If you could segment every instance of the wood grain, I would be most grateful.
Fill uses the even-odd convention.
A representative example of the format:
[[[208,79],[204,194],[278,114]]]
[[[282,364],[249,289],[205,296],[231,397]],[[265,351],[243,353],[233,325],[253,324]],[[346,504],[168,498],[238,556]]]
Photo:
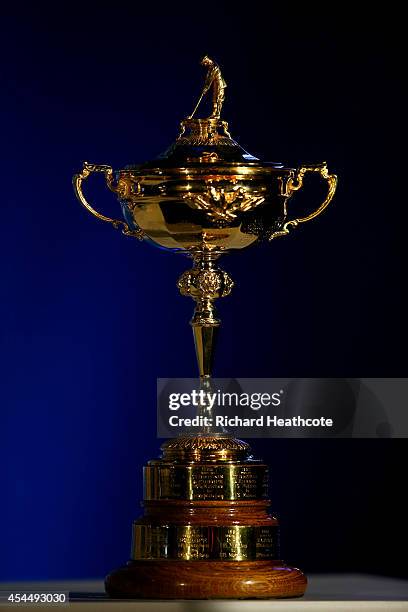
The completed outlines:
[[[111,597],[168,599],[220,599],[224,598],[249,599],[284,598],[302,596],[306,590],[307,579],[300,570],[286,566],[283,562],[274,560],[237,562],[211,561],[186,561],[170,560],[161,561],[154,560],[150,561],[133,561],[113,572],[105,580],[106,593]]]
[[[278,520],[267,512],[270,504],[269,500],[231,501],[194,501],[175,500],[143,501],[144,515],[137,523],[165,524],[169,523],[174,524],[209,525],[247,525],[256,526],[278,524]]]

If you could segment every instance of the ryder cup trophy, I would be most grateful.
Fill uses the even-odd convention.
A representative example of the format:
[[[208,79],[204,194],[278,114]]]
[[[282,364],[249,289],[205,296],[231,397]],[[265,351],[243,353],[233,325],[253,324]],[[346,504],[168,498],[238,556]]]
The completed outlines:
[[[81,204],[98,219],[110,223],[125,234],[172,251],[185,253],[192,261],[192,267],[181,275],[177,283],[181,294],[195,299],[195,310],[191,320],[201,385],[210,384],[211,368],[216,337],[220,323],[214,305],[215,299],[229,295],[234,281],[217,265],[222,254],[244,248],[258,241],[269,241],[288,234],[290,230],[318,216],[333,198],[337,180],[324,163],[289,168],[277,163],[263,162],[242,149],[229,133],[227,123],[220,118],[226,85],[219,66],[209,57],[203,57],[202,65],[208,70],[203,91],[192,114],[181,122],[179,136],[166,152],[153,161],[116,170],[109,166],[86,163],[73,180],[75,192]],[[131,558],[127,565],[112,572],[106,579],[106,592],[113,597],[176,599],[295,597],[303,595],[307,580],[300,570],[287,566],[280,558],[278,548],[278,521],[269,513],[267,465],[252,456],[248,443],[225,434],[204,432],[200,435],[183,435],[163,443],[161,458],[150,460],[144,470],[144,515],[134,522]],[[122,210],[122,219],[111,218],[96,211],[82,193],[83,182],[94,172],[103,174],[110,190],[116,194]],[[295,218],[290,214],[293,193],[301,189],[305,173],[316,173],[327,182],[327,196],[317,209],[306,216]],[[211,117],[196,119],[196,114],[207,93],[211,93]]]

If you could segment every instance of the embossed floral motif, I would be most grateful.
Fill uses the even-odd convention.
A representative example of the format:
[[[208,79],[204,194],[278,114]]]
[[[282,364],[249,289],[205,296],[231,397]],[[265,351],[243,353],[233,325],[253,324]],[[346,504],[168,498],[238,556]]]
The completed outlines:
[[[198,277],[198,283],[199,287],[204,294],[211,294],[216,292],[220,289],[221,283],[220,273],[214,271],[206,270],[208,271],[201,272]]]
[[[214,186],[211,181],[207,181],[207,189],[202,193],[194,194],[190,192],[183,197],[194,207],[204,211],[211,220],[227,223],[236,219],[237,215],[240,213],[249,211],[264,202],[265,198],[256,192],[248,193],[245,188],[239,185],[235,185],[228,189],[223,187]]]
[[[194,269],[183,272],[178,282],[178,287],[182,295],[189,295],[194,297],[214,299],[218,297],[223,297],[227,295],[231,292],[233,286],[233,282],[229,275],[223,270],[202,270]]]

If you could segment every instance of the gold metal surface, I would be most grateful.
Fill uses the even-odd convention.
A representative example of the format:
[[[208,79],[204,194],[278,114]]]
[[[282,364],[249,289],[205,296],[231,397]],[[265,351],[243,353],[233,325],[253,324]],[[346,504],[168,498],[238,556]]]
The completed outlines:
[[[266,499],[268,495],[268,467],[260,462],[248,461],[246,463],[210,464],[202,462],[198,463],[175,464],[160,460],[152,460],[144,469],[144,499],[148,501],[164,499],[207,500],[215,500]]]
[[[206,181],[207,190],[202,194],[193,194],[189,192],[183,196],[185,200],[196,208],[205,211],[209,218],[227,224],[237,218],[239,212],[246,212],[254,208],[265,201],[265,198],[255,193],[249,194],[244,187],[237,185],[231,186],[228,190],[213,184],[213,178]]]
[[[188,119],[192,119],[205,95],[212,87],[212,111],[211,118],[220,118],[222,106],[225,98],[225,89],[227,85],[222,75],[220,67],[212,59],[205,55],[201,61],[201,64],[207,68],[207,74],[202,92],[192,113]]]
[[[287,235],[291,226],[295,227],[299,224],[309,221],[321,214],[326,208],[331,201],[335,193],[337,185],[337,176],[329,173],[326,162],[321,163],[323,164],[316,165],[302,166],[297,170],[295,175],[291,175],[286,183],[284,191],[282,194],[285,197],[289,198],[294,192],[299,190],[303,185],[303,178],[307,172],[316,172],[320,174],[320,176],[328,182],[328,192],[326,198],[318,208],[307,216],[287,221],[284,225],[282,230],[273,234],[270,239],[271,240],[277,237]]]
[[[162,247],[176,251],[215,251],[219,253],[245,248],[260,240],[269,240],[288,233],[290,227],[313,219],[325,209],[333,197],[337,181],[335,175],[329,173],[326,164],[302,166],[297,171],[275,163],[262,162],[241,148],[231,136],[226,122],[220,119],[225,83],[218,65],[206,56],[202,63],[209,69],[200,100],[212,88],[213,100],[213,112],[211,117],[202,119],[190,117],[181,121],[181,131],[177,139],[161,157],[142,165],[127,167],[114,172],[110,166],[85,163],[82,172],[74,176],[75,192],[82,205],[96,217],[123,229],[124,234],[146,239]],[[303,178],[306,172],[318,172],[329,184],[328,195],[322,204],[308,216],[288,220],[288,200],[303,186]],[[82,182],[93,172],[103,172],[108,186],[117,196],[122,208],[124,220],[113,219],[98,212],[88,203],[82,192]],[[183,287],[190,284],[191,275],[187,274],[180,283],[183,293],[193,294]],[[215,325],[209,316],[208,325]]]
[[[201,378],[210,377],[216,338],[217,328],[220,322],[216,315],[216,311],[214,303],[215,299],[229,295],[233,287],[233,281],[227,273],[216,266],[215,262],[220,254],[215,251],[198,251],[192,254],[195,266],[190,270],[184,272],[178,280],[178,287],[182,295],[189,295],[197,302],[191,323],[193,331],[199,374]]]
[[[228,123],[222,120],[209,118],[207,119],[193,119],[189,118],[180,121],[180,132],[177,141],[178,145],[188,145],[199,146],[203,145],[210,146],[224,146],[231,147],[234,143],[228,130]],[[201,162],[204,163],[210,161],[218,161],[221,157],[215,152],[200,156]],[[194,156],[192,159],[195,160]]]
[[[163,453],[163,459],[178,462],[220,462],[245,461],[250,458],[250,445],[245,441],[227,436],[213,436],[182,436],[168,440],[162,444],[161,449]]]
[[[111,218],[96,211],[87,201],[82,191],[82,183],[91,173],[95,172],[104,174],[108,187],[115,192],[121,197],[126,197],[128,194],[128,185],[122,179],[115,188],[113,181],[113,170],[111,166],[105,165],[100,165],[84,162],[82,171],[73,177],[73,181],[74,191],[80,203],[92,214],[98,219],[112,224],[115,229],[122,227],[122,233],[127,236],[131,236],[143,240],[144,236],[142,230],[138,229],[131,230],[125,221]]]
[[[189,561],[196,561],[208,559],[215,560],[239,561],[263,559],[279,559],[279,526],[244,526],[240,525],[232,526],[161,525],[138,524],[136,521],[133,526],[133,538],[131,559],[135,560],[144,559],[177,559]]]

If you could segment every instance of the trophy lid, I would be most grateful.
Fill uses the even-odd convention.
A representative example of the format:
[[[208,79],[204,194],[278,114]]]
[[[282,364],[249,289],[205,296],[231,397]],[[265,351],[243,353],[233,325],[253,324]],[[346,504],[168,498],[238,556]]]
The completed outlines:
[[[228,130],[228,123],[223,120],[214,118],[200,119],[188,119],[181,121],[180,126],[181,130],[178,137],[163,154],[148,164],[164,166],[199,164],[233,163],[263,165],[259,159],[241,147],[231,136]],[[268,166],[283,167],[281,163],[267,163]]]
[[[274,162],[263,162],[241,147],[231,136],[228,130],[228,122],[217,118],[196,119],[188,118],[180,121],[180,132],[178,137],[165,151],[156,158],[142,165],[140,169],[186,167],[193,166],[225,164],[257,166],[272,168],[283,168],[283,164]]]
[[[139,171],[167,169],[175,170],[200,167],[204,169],[208,164],[214,170],[216,165],[227,166],[234,166],[245,167],[252,168],[270,170],[283,168],[283,163],[263,162],[242,148],[230,135],[227,122],[221,119],[221,111],[225,97],[225,89],[227,85],[219,67],[210,57],[206,56],[200,62],[207,70],[203,90],[191,115],[180,122],[180,135],[165,151],[155,159],[139,166],[127,166],[126,170],[134,170]],[[213,93],[211,97],[212,112],[209,118],[198,118],[194,117],[203,99],[209,92]]]

